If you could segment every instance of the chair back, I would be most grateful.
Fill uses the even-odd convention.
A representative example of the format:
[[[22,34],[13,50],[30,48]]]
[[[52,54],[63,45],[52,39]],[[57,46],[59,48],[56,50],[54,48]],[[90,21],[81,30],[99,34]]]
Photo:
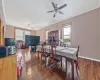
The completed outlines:
[[[76,55],[75,55],[77,58],[78,61],[79,51],[80,46],[75,47],[77,46],[68,46],[71,48],[77,48]]]
[[[51,50],[52,56],[53,58],[55,53],[56,55],[56,45],[51,45]]]
[[[44,53],[44,45],[42,43],[41,48],[41,53]]]
[[[79,54],[79,50],[80,46],[78,46],[77,51],[76,57],[77,56],[78,58]]]
[[[79,50],[80,46],[78,46],[77,49],[76,58],[77,56],[77,60],[78,62]]]
[[[43,46],[44,52],[49,53],[51,53],[51,46],[49,45],[45,45]]]

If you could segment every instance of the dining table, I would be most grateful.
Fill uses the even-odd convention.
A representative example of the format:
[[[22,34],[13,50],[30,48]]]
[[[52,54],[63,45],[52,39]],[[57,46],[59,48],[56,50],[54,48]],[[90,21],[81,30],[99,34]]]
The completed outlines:
[[[77,60],[77,55],[76,57],[77,52],[77,48],[69,47],[55,46],[57,47],[52,49],[56,49],[54,53],[55,54],[59,55],[63,57],[65,57],[66,61],[66,73],[67,71],[67,59],[68,57],[71,61],[72,69],[71,67],[72,75],[72,80],[74,80],[74,60]],[[45,45],[44,48],[46,52],[50,51],[50,46],[49,45]],[[38,45],[37,50],[41,50],[42,46]],[[67,75],[66,76],[67,78]]]

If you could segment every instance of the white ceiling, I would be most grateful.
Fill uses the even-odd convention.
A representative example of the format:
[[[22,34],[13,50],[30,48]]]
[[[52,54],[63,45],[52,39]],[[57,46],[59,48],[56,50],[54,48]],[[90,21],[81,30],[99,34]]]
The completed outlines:
[[[8,0],[4,0],[4,5],[5,19],[7,24],[15,26],[22,27],[24,28],[25,27],[29,24],[31,24],[32,27],[37,30],[38,29],[42,28],[47,26],[58,22],[72,17],[86,12],[94,9],[99,7],[99,2],[100,0]],[[59,5],[57,6],[60,6],[66,3],[67,3],[68,6],[62,9],[61,11],[64,12],[65,15],[63,15],[57,14],[57,15],[54,19],[53,16],[54,13],[48,13],[46,12],[53,9],[53,8],[51,4],[52,1],[53,1]]]
[[[99,1],[99,8],[100,6],[100,0]]]

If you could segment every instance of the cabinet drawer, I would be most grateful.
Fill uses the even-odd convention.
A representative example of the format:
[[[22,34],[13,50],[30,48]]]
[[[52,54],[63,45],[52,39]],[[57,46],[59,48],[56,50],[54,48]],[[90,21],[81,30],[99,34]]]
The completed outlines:
[[[2,70],[3,66],[3,65],[0,64],[0,72]]]
[[[3,60],[4,59],[0,60],[0,65],[3,64]]]
[[[17,64],[17,59],[15,58],[13,58],[12,62],[15,64]]]

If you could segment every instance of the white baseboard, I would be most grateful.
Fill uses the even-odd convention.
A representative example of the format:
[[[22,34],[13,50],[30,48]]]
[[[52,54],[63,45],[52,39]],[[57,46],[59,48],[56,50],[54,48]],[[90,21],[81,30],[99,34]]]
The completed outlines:
[[[82,58],[94,61],[99,62],[100,62],[100,60],[91,58],[86,57],[82,56],[78,56],[81,58]]]

